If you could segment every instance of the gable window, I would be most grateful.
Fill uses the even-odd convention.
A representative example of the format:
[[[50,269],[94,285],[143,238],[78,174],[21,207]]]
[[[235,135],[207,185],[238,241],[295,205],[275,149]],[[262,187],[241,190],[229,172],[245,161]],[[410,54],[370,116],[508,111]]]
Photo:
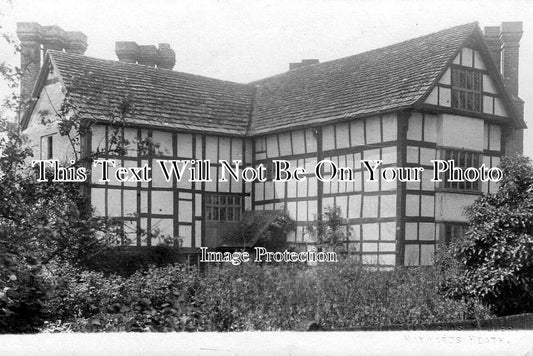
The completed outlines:
[[[482,112],[482,77],[481,72],[466,68],[452,68],[451,76],[452,96],[451,104],[452,108],[474,112]]]
[[[460,150],[448,150],[450,149],[444,151],[445,160],[453,160],[456,167],[460,168],[464,170],[471,167],[478,168],[480,165],[480,154],[475,152],[471,152]],[[449,181],[446,175],[444,182],[444,187],[450,189],[477,191],[481,190],[480,189],[480,184],[479,180],[471,182],[467,181],[461,182],[457,182]]]
[[[205,196],[205,216],[207,221],[240,221],[241,217],[241,209],[242,197],[234,195],[210,194]]]

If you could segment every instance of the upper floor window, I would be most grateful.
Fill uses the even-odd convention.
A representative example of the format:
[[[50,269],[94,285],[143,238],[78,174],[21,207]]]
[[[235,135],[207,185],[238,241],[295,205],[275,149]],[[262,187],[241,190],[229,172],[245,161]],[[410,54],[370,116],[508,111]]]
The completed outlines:
[[[478,168],[480,165],[480,154],[475,152],[471,152],[459,150],[446,150],[444,155],[446,160],[453,160],[456,167],[461,168],[463,171],[471,167]],[[480,191],[480,183],[478,179],[472,182],[466,181],[460,182],[449,181],[446,174],[444,182],[444,188],[463,190]]]
[[[205,196],[205,212],[206,220],[211,221],[240,221],[242,208],[242,197],[235,195],[209,194]]]
[[[452,94],[452,100],[451,104],[452,108],[475,112],[482,112],[482,77],[481,72],[466,68],[452,68],[451,76]]]

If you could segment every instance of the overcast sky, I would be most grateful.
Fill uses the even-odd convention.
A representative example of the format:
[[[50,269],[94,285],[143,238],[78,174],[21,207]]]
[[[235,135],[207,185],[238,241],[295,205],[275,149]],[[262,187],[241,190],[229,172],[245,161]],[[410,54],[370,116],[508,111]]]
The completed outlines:
[[[239,82],[248,82],[285,71],[289,63],[305,58],[318,58],[321,62],[359,53],[469,22],[478,21],[481,27],[498,25],[503,21],[524,21],[524,31],[520,52],[520,95],[526,102],[525,111],[526,121],[532,130],[525,135],[525,153],[533,157],[533,29],[533,1],[516,0],[452,1],[404,1],[284,0],[276,1],[224,0],[200,0],[182,1],[160,0],[10,0],[0,0],[0,20],[4,31],[15,33],[15,23],[21,21],[34,21],[44,25],[57,25],[68,31],[82,31],[87,35],[89,44],[86,55],[106,59],[115,59],[114,41],[135,41],[139,44],[155,44],[167,41],[176,52],[176,63],[174,70]],[[0,61],[18,62],[3,42],[0,46]]]

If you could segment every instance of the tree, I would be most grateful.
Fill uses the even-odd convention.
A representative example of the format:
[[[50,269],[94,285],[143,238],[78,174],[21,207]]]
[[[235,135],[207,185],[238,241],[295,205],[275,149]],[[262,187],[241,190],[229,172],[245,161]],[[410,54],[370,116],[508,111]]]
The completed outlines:
[[[342,216],[341,210],[339,206],[329,206],[324,209],[324,214],[317,214],[312,222],[307,225],[307,232],[314,238],[317,243],[319,248],[331,247],[335,252],[339,246],[346,242],[351,232],[346,232],[346,220]]]
[[[470,221],[469,229],[462,240],[458,241],[453,253],[461,270],[449,288],[449,292],[457,297],[478,298],[489,306],[498,315],[507,315],[526,312],[533,312],[533,164],[528,158],[521,156],[505,157],[500,165],[504,175],[499,189],[495,194],[486,195],[478,199],[466,211]]]

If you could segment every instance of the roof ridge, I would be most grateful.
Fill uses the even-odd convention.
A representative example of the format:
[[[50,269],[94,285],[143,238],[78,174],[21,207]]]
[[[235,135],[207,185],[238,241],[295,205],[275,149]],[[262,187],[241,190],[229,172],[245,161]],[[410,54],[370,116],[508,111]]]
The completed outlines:
[[[248,83],[242,83],[226,80],[210,77],[202,75],[184,72],[176,71],[172,69],[152,67],[141,64],[124,62],[116,60],[98,58],[86,55],[49,49],[47,52],[53,56],[57,55],[64,56],[69,56],[82,58],[119,65],[128,66],[134,66],[148,70],[157,71],[164,71],[170,73],[174,73],[171,75],[185,75],[190,77],[211,80],[226,83],[237,85],[248,86]]]
[[[458,29],[458,28],[472,26],[472,31],[479,25],[479,21],[475,21],[464,24],[451,27],[423,35],[398,42],[382,47],[372,49],[362,52],[355,54],[326,61],[301,67],[288,71],[280,73],[274,75],[249,82],[246,84],[254,85],[265,80],[285,75],[290,72],[292,73],[296,72],[300,72],[305,70],[309,70],[309,68],[320,66],[334,62],[365,55],[371,54],[372,52],[385,50],[397,46],[404,45],[409,42],[417,41],[423,38],[437,35],[442,33],[447,32]]]

